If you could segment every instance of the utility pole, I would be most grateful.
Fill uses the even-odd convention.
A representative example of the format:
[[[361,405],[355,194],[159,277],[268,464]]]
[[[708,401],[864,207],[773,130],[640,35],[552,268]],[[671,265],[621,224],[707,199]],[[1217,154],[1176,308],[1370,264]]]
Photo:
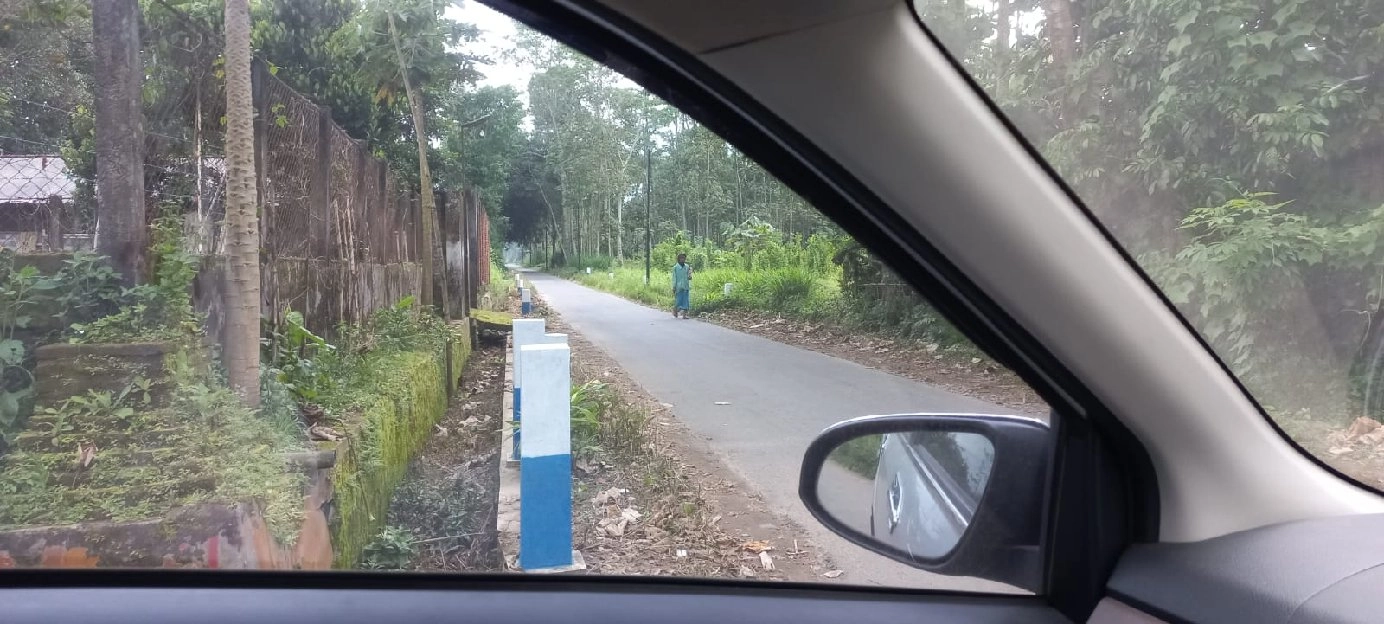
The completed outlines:
[[[646,103],[646,114],[645,118],[646,134],[645,156],[646,166],[646,186],[645,193],[646,215],[645,257],[646,263],[645,285],[651,284],[651,208],[652,186],[651,151],[651,135],[649,127],[649,121],[648,108]]]

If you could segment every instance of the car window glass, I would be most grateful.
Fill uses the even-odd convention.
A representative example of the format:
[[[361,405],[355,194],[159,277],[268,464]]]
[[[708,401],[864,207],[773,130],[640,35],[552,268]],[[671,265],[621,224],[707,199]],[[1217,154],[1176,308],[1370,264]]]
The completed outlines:
[[[1383,11],[1371,1],[1330,2],[1206,3],[1185,0],[1124,2],[953,2],[917,0],[912,4],[921,20],[1064,179],[1250,391],[1274,422],[1307,451],[1368,486],[1384,487],[1381,375],[1381,270],[1384,246],[1377,245],[1384,195],[1377,166],[1384,134],[1379,59],[1384,58]]]
[[[407,570],[441,572],[564,570],[589,574],[694,576],[1013,592],[1012,586],[927,574],[868,552],[824,530],[797,501],[797,475],[807,443],[832,423],[869,414],[929,412],[1048,415],[1030,388],[971,344],[875,255],[732,145],[612,70],[476,3],[267,0],[249,3],[248,23],[219,0],[20,1],[0,19],[0,567],[141,567]],[[831,475],[854,518],[870,519],[889,484],[876,481],[882,442],[876,437],[849,448]],[[912,477],[939,476],[976,499],[983,492],[988,455],[959,436],[930,443],[940,460]],[[918,503],[897,513],[919,526],[944,520]],[[913,501],[940,494],[923,488],[903,493]]]

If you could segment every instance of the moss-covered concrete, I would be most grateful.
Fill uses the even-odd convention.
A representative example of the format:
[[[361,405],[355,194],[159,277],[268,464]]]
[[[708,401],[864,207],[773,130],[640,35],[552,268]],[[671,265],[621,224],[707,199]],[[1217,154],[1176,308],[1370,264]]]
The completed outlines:
[[[481,328],[497,331],[510,331],[512,326],[513,316],[506,312],[477,309],[473,309],[469,312],[474,320],[478,323]]]
[[[462,338],[453,326],[451,348],[444,350],[423,350],[383,355],[370,361],[370,367],[380,380],[374,393],[358,402],[357,409],[346,424],[346,439],[336,444],[337,458],[333,471],[334,511],[332,525],[332,540],[336,553],[336,568],[356,568],[363,549],[384,525],[390,499],[410,463],[446,410],[449,390],[449,368],[453,385],[470,356],[470,337]]]

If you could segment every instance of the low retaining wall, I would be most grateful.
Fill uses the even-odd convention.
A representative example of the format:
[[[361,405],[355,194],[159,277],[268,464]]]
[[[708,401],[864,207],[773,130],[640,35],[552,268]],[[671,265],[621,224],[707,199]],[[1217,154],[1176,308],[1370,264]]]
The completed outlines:
[[[365,402],[360,413],[347,428],[346,439],[336,444],[336,462],[332,476],[334,495],[332,519],[332,539],[336,549],[336,568],[356,568],[364,548],[384,526],[391,496],[404,475],[411,460],[427,439],[447,408],[448,398],[470,355],[469,322],[453,323],[453,340],[445,352],[417,351],[388,356],[378,362],[379,374],[390,381],[381,385],[382,391]]]
[[[297,541],[289,546],[276,541],[259,507],[255,503],[233,504],[211,503],[180,508],[159,519],[130,522],[95,522],[56,526],[31,527],[0,532],[0,568],[147,568],[160,567],[225,569],[326,569],[332,565],[332,545],[323,506],[332,494],[324,472],[316,476],[305,501],[306,511]]]

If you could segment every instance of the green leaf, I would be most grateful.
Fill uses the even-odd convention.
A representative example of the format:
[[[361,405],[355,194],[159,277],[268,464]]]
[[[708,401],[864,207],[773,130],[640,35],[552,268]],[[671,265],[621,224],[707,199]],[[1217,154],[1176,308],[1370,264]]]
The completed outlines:
[[[1184,34],[1174,38],[1167,44],[1167,52],[1171,55],[1180,55],[1184,49],[1192,43],[1192,40],[1190,36]]]
[[[9,391],[7,392],[0,392],[0,419],[3,419],[10,426],[16,424],[20,410],[20,400],[28,391]]]
[[[24,356],[24,349],[23,345],[19,340],[11,339],[0,341],[0,364],[7,366],[16,366],[22,363]]]

